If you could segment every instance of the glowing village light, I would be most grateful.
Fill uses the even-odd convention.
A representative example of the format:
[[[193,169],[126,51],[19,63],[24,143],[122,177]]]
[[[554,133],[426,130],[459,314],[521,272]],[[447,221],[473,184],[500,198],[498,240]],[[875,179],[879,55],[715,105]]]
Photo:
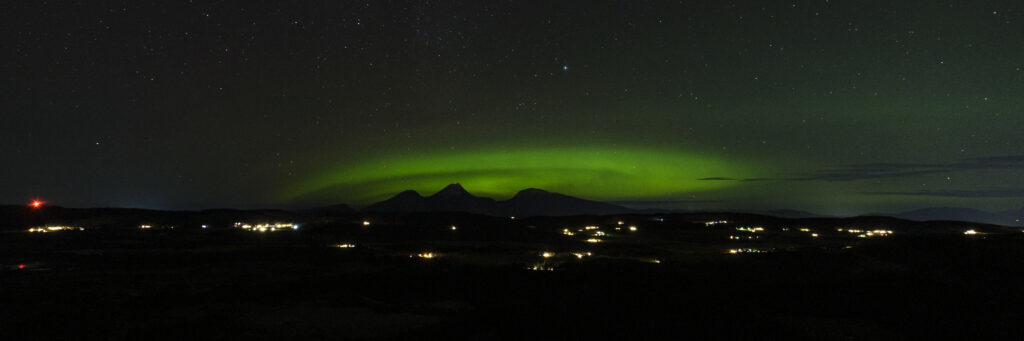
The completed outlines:
[[[730,254],[751,253],[764,253],[768,252],[768,251],[760,249],[748,248],[740,248],[736,249],[729,249],[728,252]]]
[[[969,229],[964,232],[965,235],[976,235],[980,233],[973,229]]]
[[[74,226],[46,226],[44,227],[35,227],[28,229],[28,232],[33,233],[44,233],[60,231],[76,230],[83,231],[85,228]]]
[[[541,252],[541,256],[545,258],[550,258],[554,256],[555,254],[551,252],[546,252],[546,251],[542,253]]]
[[[527,270],[538,271],[554,271],[554,267],[547,266],[544,264],[535,264],[532,266],[527,268]]]
[[[299,229],[299,225],[294,223],[283,223],[279,222],[275,223],[263,223],[252,225],[247,223],[237,222],[234,224],[234,228],[237,228],[249,231],[260,232],[274,232],[284,230],[292,230],[294,231]]]
[[[371,225],[370,221],[366,220],[363,220],[362,222],[362,226],[369,226]]]
[[[578,259],[582,259],[587,256],[592,256],[592,253],[590,252],[576,252],[572,254],[578,258]]]

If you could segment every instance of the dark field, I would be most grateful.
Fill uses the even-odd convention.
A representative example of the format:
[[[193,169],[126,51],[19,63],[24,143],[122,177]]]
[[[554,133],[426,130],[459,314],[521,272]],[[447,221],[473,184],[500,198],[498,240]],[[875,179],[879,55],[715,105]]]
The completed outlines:
[[[588,217],[513,220],[463,215],[374,217],[371,226],[363,226],[356,217],[349,222],[307,223],[298,231],[254,232],[219,226],[139,229],[130,227],[39,234],[13,230],[0,235],[0,315],[0,338],[7,340],[38,339],[502,339],[808,339],[831,340],[949,339],[1020,339],[1024,334],[1020,309],[1024,300],[1024,232],[992,227],[978,235],[966,235],[951,223],[890,222],[893,235],[863,239],[837,228],[854,224],[878,226],[879,220],[793,221],[764,218],[762,232],[736,231],[736,227],[752,226],[759,217],[742,217],[721,226],[704,226],[696,216],[598,218]],[[605,231],[600,243],[585,242],[595,231]],[[728,253],[739,248],[760,250],[764,253]],[[434,259],[416,256],[430,252]]]

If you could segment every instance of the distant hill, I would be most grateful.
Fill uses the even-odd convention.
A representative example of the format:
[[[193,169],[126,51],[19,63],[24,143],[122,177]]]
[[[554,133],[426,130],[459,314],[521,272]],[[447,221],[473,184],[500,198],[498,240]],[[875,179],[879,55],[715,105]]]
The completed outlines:
[[[903,219],[919,221],[957,221],[974,222],[1010,226],[1018,226],[1022,224],[1020,219],[1024,216],[1024,209],[993,212],[967,208],[947,207],[938,207],[936,208],[925,208],[896,214],[891,216]]]
[[[597,215],[637,213],[629,208],[602,202],[592,201],[532,188],[522,190],[510,199],[502,201],[472,195],[456,182],[427,198],[412,190],[404,191],[391,198],[364,208],[365,212],[462,212],[498,216],[514,216],[518,217],[543,216]]]
[[[783,218],[791,218],[795,219],[802,218],[823,218],[827,216],[805,211],[796,210],[780,209],[772,210],[761,212],[763,214]]]
[[[176,226],[188,229],[199,229],[202,224],[215,228],[228,228],[238,221],[257,222],[294,221],[300,217],[296,213],[279,210],[257,210],[211,209],[199,211],[169,211],[129,208],[68,208],[57,206],[46,206],[36,209],[23,205],[0,205],[0,230],[22,230],[32,226],[53,225],[87,226],[95,228],[115,227],[113,228],[136,227],[141,224],[148,224],[156,226]]]
[[[1013,220],[1011,225],[1018,226],[1024,224],[1024,208],[1020,208],[1022,209],[1008,210],[1004,211],[996,212],[999,216],[1005,217]]]
[[[350,214],[355,212],[355,210],[349,206],[345,204],[337,204],[335,205],[325,206],[299,210],[300,213],[307,214],[326,214],[345,215]]]

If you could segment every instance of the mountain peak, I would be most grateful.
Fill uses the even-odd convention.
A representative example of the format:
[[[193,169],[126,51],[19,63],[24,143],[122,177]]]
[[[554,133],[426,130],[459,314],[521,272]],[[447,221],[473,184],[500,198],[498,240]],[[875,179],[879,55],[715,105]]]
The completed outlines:
[[[440,196],[442,197],[459,196],[463,196],[470,195],[470,193],[464,189],[460,183],[454,183],[447,186],[433,195],[432,196],[436,197]]]
[[[413,190],[405,190],[394,196],[397,197],[414,197],[418,198],[422,197],[417,191]]]
[[[528,188],[522,190],[515,194],[513,198],[520,198],[541,195],[550,194],[552,193],[541,189],[533,188]]]

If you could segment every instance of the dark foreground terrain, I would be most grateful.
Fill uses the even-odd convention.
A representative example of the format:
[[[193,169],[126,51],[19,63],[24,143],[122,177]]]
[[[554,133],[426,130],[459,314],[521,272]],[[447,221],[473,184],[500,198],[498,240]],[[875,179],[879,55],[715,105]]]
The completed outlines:
[[[189,339],[487,339],[665,339],[780,340],[1021,339],[1024,335],[1024,274],[1024,232],[1007,228],[956,223],[914,223],[884,218],[789,220],[758,216],[688,215],[511,219],[455,214],[423,214],[341,218],[303,223],[301,228],[262,232],[228,226],[155,225],[145,229],[134,226],[32,233],[13,229],[0,235],[0,339],[112,339],[116,340]],[[863,236],[860,230],[881,232]]]

